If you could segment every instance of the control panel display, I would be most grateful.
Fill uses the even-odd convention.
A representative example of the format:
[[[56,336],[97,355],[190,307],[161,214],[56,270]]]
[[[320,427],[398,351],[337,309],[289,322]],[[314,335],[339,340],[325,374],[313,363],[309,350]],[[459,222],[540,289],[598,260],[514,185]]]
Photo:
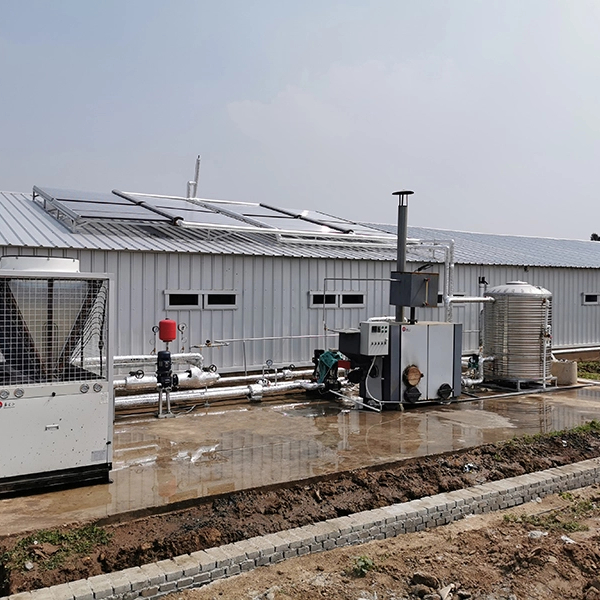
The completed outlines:
[[[380,356],[388,354],[389,324],[384,322],[372,322],[369,321],[360,323],[360,354],[368,356]]]

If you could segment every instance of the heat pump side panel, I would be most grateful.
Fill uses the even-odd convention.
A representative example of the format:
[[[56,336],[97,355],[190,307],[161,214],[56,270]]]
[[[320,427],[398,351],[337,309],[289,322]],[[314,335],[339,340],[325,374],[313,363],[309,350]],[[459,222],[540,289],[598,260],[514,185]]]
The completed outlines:
[[[58,393],[53,397],[49,387],[46,394],[39,390],[26,389],[27,395],[21,398],[12,398],[5,400],[0,408],[0,450],[2,454],[0,465],[0,478],[22,476],[83,467],[110,464],[112,460],[112,410],[109,391],[65,394]],[[37,391],[38,395],[31,395]]]

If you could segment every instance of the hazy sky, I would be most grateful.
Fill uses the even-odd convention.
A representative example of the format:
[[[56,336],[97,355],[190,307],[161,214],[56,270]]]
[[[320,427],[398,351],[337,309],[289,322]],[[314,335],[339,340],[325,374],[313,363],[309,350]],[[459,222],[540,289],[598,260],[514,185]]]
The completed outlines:
[[[0,0],[0,190],[30,191],[33,185],[99,191],[122,190],[185,195],[186,182],[192,178],[196,154],[203,155],[199,196],[276,204],[285,207],[321,209],[354,219],[390,222],[396,221],[395,189],[413,189],[409,221],[414,225],[474,231],[586,239],[600,228],[600,33],[599,0],[379,0],[239,0]]]

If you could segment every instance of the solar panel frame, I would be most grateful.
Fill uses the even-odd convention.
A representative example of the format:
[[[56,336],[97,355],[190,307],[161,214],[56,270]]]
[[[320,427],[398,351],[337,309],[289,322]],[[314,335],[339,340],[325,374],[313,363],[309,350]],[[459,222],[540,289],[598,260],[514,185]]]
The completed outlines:
[[[250,220],[219,206],[214,206],[207,202],[201,201],[195,199],[179,198],[150,197],[144,196],[142,200],[160,210],[172,211],[187,224],[204,225],[211,227],[222,227],[225,229],[232,226],[240,227],[247,224],[247,230],[252,230],[258,227],[265,227],[265,226]],[[135,193],[130,195],[135,198]]]
[[[88,221],[118,221],[169,222],[171,219],[164,215],[160,215],[139,204],[114,194],[98,193],[70,190],[65,190],[50,188],[41,188],[34,186],[33,190],[34,196],[38,195],[44,199],[43,208],[48,212],[56,211],[67,217],[76,227]]]
[[[280,240],[329,239],[332,244],[336,238],[339,243],[342,239],[369,242],[381,237],[381,232],[349,220],[319,211],[286,209],[262,203],[250,203],[169,196],[159,196],[114,190],[110,194],[87,192],[66,189],[40,188],[36,186],[34,190],[34,200],[36,195],[42,197],[45,210],[73,229],[88,222],[169,223],[195,228],[232,231],[276,234]]]

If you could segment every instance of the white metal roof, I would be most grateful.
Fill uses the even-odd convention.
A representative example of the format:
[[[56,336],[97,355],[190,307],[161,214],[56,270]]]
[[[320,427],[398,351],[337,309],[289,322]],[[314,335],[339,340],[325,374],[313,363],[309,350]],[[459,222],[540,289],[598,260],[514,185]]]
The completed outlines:
[[[113,250],[278,256],[308,258],[362,259],[394,261],[396,257],[396,247],[382,242],[349,243],[350,238],[339,235],[339,241],[326,240],[319,243],[312,239],[283,240],[269,232],[189,229],[165,223],[148,223],[100,221],[85,223],[74,232],[34,202],[30,194],[11,192],[0,192],[0,247],[35,247],[68,249]],[[600,268],[600,242],[452,231],[410,226],[409,237],[427,240],[455,240],[455,262],[466,264]],[[363,224],[379,231],[396,234],[396,225],[378,224]],[[411,260],[410,250],[407,258]]]
[[[297,239],[278,240],[276,231],[260,232],[256,230],[242,231],[232,230],[226,226],[222,229],[202,229],[178,227],[168,223],[145,223],[97,220],[83,223],[74,230],[50,214],[27,193],[0,192],[0,245],[11,247],[37,247],[70,249],[123,250],[137,251],[256,255],[319,258],[335,258],[393,260],[396,253],[392,237],[385,248],[382,244],[380,232],[373,230],[373,242],[357,240],[350,236],[338,235],[344,239],[337,243],[327,238],[323,240]]]
[[[600,268],[600,242],[551,238],[479,233],[409,226],[408,231],[410,237],[432,240],[437,239],[444,240],[453,239],[455,243],[455,262],[465,264],[559,267],[584,268]],[[396,225],[380,224],[370,224],[389,233],[396,233]]]

